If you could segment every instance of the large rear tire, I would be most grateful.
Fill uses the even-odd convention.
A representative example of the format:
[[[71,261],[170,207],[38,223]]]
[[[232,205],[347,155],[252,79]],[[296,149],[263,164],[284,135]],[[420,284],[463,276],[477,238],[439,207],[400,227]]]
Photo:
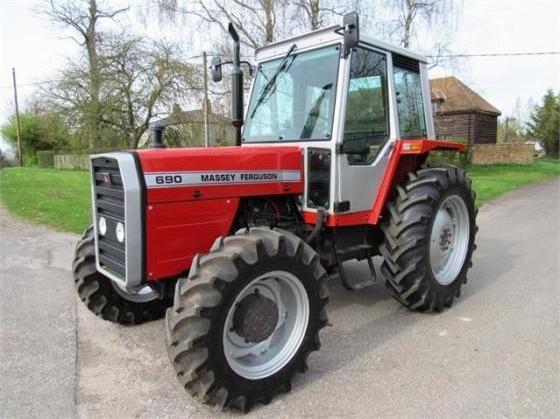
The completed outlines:
[[[73,266],[73,272],[77,293],[88,309],[96,315],[110,322],[126,325],[135,325],[162,318],[165,313],[166,308],[172,305],[172,294],[170,293],[163,299],[158,298],[158,294],[146,286],[137,293],[132,294],[114,284],[112,280],[97,271],[95,257],[95,245],[93,228],[91,225],[85,232],[82,238],[77,244]]]
[[[451,307],[454,297],[459,297],[461,287],[467,280],[467,270],[472,266],[471,257],[475,249],[476,219],[475,194],[472,189],[470,180],[461,168],[451,166],[425,169],[409,174],[406,184],[397,188],[397,198],[389,204],[386,218],[382,224],[384,241],[380,248],[384,261],[381,269],[386,279],[386,286],[395,299],[411,309],[421,311],[440,311],[445,307]]]
[[[188,277],[179,281],[176,288],[174,306],[166,312],[166,342],[169,356],[181,385],[193,396],[197,396],[208,404],[248,411],[257,403],[267,404],[277,394],[291,390],[291,379],[295,373],[306,371],[308,354],[320,348],[318,331],[328,323],[324,308],[329,298],[324,283],[326,273],[313,249],[296,236],[283,230],[263,228],[242,229],[234,236],[217,239],[208,255],[195,257]]]

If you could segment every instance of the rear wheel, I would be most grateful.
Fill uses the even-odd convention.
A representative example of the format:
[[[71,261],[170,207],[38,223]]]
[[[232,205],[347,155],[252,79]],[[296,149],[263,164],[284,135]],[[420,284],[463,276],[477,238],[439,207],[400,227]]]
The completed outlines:
[[[476,220],[475,195],[471,187],[471,182],[462,169],[452,166],[420,170],[414,174],[410,174],[405,185],[399,186],[396,199],[388,205],[387,217],[382,226],[384,241],[379,250],[385,259],[381,269],[387,279],[386,286],[391,293],[399,302],[412,309],[420,311],[440,311],[445,307],[452,306],[453,298],[459,296],[461,287],[467,280],[467,271],[472,264],[470,259],[475,248]]]
[[[191,395],[199,397],[208,404],[248,411],[256,403],[268,403],[277,393],[290,391],[292,376],[297,372],[303,372],[307,367],[306,361],[309,353],[320,348],[318,331],[328,323],[324,307],[328,300],[328,294],[323,284],[326,276],[317,254],[299,238],[285,231],[261,228],[239,231],[235,236],[217,239],[208,255],[195,258],[188,278],[183,279],[177,284],[174,306],[167,311],[166,322],[168,352],[180,382]]]
[[[89,310],[99,317],[112,322],[127,325],[132,325],[158,319],[164,316],[166,308],[172,304],[171,292],[163,299],[159,299],[158,294],[147,285],[136,292],[132,293],[97,271],[95,259],[95,245],[93,227],[90,226],[85,232],[82,238],[77,244],[73,266],[73,271],[76,289],[80,298]]]

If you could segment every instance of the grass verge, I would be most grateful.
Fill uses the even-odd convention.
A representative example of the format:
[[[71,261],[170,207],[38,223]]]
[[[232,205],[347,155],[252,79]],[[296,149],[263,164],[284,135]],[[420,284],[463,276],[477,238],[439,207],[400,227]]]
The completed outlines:
[[[85,171],[68,171],[49,169],[25,167],[21,168],[5,168],[0,171],[0,198],[5,208],[13,215],[36,223],[43,224],[58,230],[81,233],[85,227],[91,223],[91,196],[89,180],[89,173]]]
[[[530,165],[507,165],[477,166],[471,165],[466,168],[467,173],[473,181],[473,187],[477,194],[477,205],[481,205],[502,195],[507,192],[528,184],[554,176],[560,175],[560,161],[552,159],[541,159]]]
[[[64,171],[51,169],[29,168],[7,168],[0,171],[0,199],[5,207],[15,216],[37,223],[44,224],[59,230],[81,233],[91,222],[91,201],[88,171]],[[560,174],[560,161],[543,159],[528,165],[468,166],[467,172],[473,181],[473,186],[477,193],[477,202],[479,206],[509,191],[530,183]]]

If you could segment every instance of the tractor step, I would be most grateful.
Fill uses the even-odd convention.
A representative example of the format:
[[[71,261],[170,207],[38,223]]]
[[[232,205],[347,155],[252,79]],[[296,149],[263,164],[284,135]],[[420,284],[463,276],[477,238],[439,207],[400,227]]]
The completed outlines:
[[[351,246],[343,250],[335,248],[335,253],[339,270],[340,279],[344,288],[350,291],[356,291],[376,284],[377,282],[375,268],[372,259],[371,251],[373,246],[366,244],[359,244],[361,245]],[[345,271],[343,263],[344,260],[349,260],[344,256],[351,254],[355,254],[359,253],[363,254],[357,259],[366,259],[370,270],[371,278],[367,280],[352,284],[348,281]]]
[[[358,252],[368,252],[373,249],[373,246],[366,244],[358,244],[360,245],[351,246],[347,248],[343,249],[338,249],[337,252],[342,256],[353,253]]]

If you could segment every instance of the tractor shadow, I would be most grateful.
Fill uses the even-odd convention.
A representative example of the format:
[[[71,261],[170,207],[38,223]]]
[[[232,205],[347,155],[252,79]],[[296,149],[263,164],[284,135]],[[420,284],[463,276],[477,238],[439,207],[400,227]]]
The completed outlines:
[[[322,349],[310,356],[309,363],[310,369],[304,374],[295,376],[293,382],[294,386],[293,391],[297,392],[308,384],[347,368],[366,354],[384,346],[389,346],[390,342],[417,324],[429,322],[436,324],[447,316],[454,316],[454,310],[464,304],[468,304],[469,299],[497,281],[505,281],[510,276],[515,274],[511,265],[505,262],[512,259],[511,243],[494,238],[479,237],[477,241],[482,243],[473,255],[473,267],[468,274],[468,282],[462,289],[462,296],[454,301],[453,306],[441,313],[419,313],[411,311],[393,299],[385,289],[385,279],[379,271],[382,259],[378,257],[374,259],[378,280],[376,285],[357,291],[348,291],[342,287],[338,274],[331,276],[327,282],[330,295],[330,302],[327,307],[330,324],[321,333]],[[369,271],[365,262],[348,262],[346,272],[349,279],[356,282],[368,277]]]

